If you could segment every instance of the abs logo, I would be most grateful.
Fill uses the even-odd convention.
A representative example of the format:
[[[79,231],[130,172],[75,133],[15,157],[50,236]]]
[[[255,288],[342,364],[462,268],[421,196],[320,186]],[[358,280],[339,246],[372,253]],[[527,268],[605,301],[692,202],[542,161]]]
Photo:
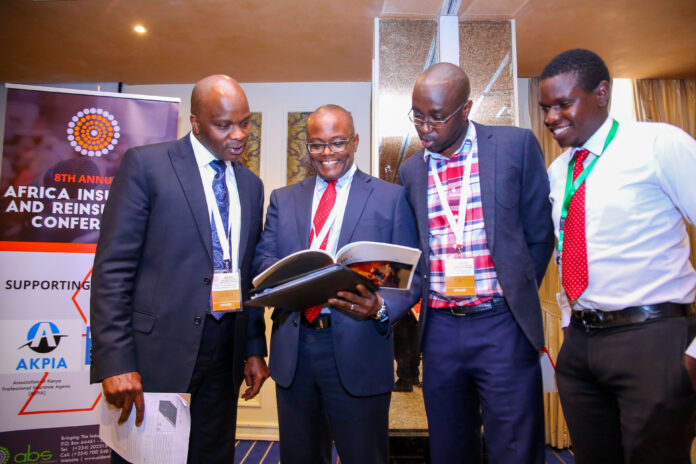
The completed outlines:
[[[61,334],[57,325],[52,322],[43,321],[35,324],[28,330],[26,338],[27,342],[19,347],[18,350],[27,347],[36,353],[43,354],[47,354],[57,349],[62,339],[68,335]],[[33,358],[21,358],[15,370],[19,371],[24,370],[38,370],[55,369],[53,370],[67,369],[67,365],[64,357],[33,357]]]

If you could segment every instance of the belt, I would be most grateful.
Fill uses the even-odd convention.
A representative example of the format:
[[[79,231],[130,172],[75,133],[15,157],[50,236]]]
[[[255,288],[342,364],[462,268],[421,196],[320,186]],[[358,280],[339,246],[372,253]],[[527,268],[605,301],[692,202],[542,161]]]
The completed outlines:
[[[669,302],[652,305],[646,305],[631,307],[615,311],[605,311],[593,309],[575,310],[572,311],[571,320],[587,328],[605,328],[647,322],[645,321],[671,317],[679,317],[687,315],[690,305]]]
[[[303,314],[301,318],[301,322],[303,326],[313,329],[325,329],[331,327],[331,314],[320,314],[316,316],[314,320],[310,323]]]
[[[505,304],[505,298],[501,297],[494,297],[492,299],[477,305],[445,307],[436,309],[447,312],[455,316],[463,316],[485,312],[497,307]]]

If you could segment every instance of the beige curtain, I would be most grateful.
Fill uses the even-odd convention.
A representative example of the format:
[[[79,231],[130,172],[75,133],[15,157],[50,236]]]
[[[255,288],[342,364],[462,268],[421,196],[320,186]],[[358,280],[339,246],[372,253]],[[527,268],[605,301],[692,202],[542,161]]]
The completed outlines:
[[[542,305],[545,341],[552,359],[556,361],[563,339],[563,334],[561,328],[561,314],[556,301],[556,294],[560,289],[560,285],[557,267],[552,259],[550,263],[540,289],[540,296]],[[529,78],[529,109],[532,129],[540,143],[547,167],[563,150],[559,146],[543,123],[543,114],[538,104],[539,92],[539,78]],[[546,443],[557,448],[566,448],[570,446],[570,438],[561,407],[558,393],[544,393],[545,425]]]
[[[634,101],[636,116],[639,121],[665,122],[681,128],[696,139],[696,80],[639,79],[633,81]],[[686,223],[687,229],[691,242],[691,261],[696,267],[696,227]]]

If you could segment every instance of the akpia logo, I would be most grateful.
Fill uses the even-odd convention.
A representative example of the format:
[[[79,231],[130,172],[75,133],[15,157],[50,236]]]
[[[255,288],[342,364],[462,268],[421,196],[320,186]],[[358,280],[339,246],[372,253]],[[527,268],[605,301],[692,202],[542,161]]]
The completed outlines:
[[[43,354],[51,352],[57,348],[62,338],[68,335],[61,335],[57,326],[51,322],[42,321],[35,324],[30,328],[27,334],[27,343],[18,348],[28,347],[35,352]]]
[[[92,157],[105,155],[117,145],[120,137],[120,128],[117,121],[114,116],[107,111],[100,108],[85,108],[76,114],[68,124],[67,134],[67,138],[74,150],[83,155]]]
[[[8,463],[10,458],[10,454],[9,450],[5,447],[4,446],[0,446],[0,464],[4,464]]]

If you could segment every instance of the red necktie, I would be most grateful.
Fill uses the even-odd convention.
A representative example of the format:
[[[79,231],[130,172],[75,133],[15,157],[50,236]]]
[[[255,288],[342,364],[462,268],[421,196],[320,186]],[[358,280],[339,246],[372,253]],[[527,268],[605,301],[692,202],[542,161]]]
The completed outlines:
[[[585,219],[585,182],[583,182],[572,197],[564,224],[563,235],[562,262],[562,284],[570,300],[576,300],[588,286],[588,270],[586,236]],[[573,181],[579,176],[583,169],[583,164],[589,153],[586,149],[576,151],[573,173]]]
[[[313,241],[321,231],[326,221],[334,206],[336,198],[336,190],[335,188],[336,180],[328,181],[328,185],[321,198],[314,216],[313,224],[313,228],[310,233],[309,246],[311,247]],[[321,309],[322,305],[318,305],[306,309],[304,312],[306,319],[311,323],[319,313]],[[323,251],[326,249],[329,234],[327,233],[320,247]]]

